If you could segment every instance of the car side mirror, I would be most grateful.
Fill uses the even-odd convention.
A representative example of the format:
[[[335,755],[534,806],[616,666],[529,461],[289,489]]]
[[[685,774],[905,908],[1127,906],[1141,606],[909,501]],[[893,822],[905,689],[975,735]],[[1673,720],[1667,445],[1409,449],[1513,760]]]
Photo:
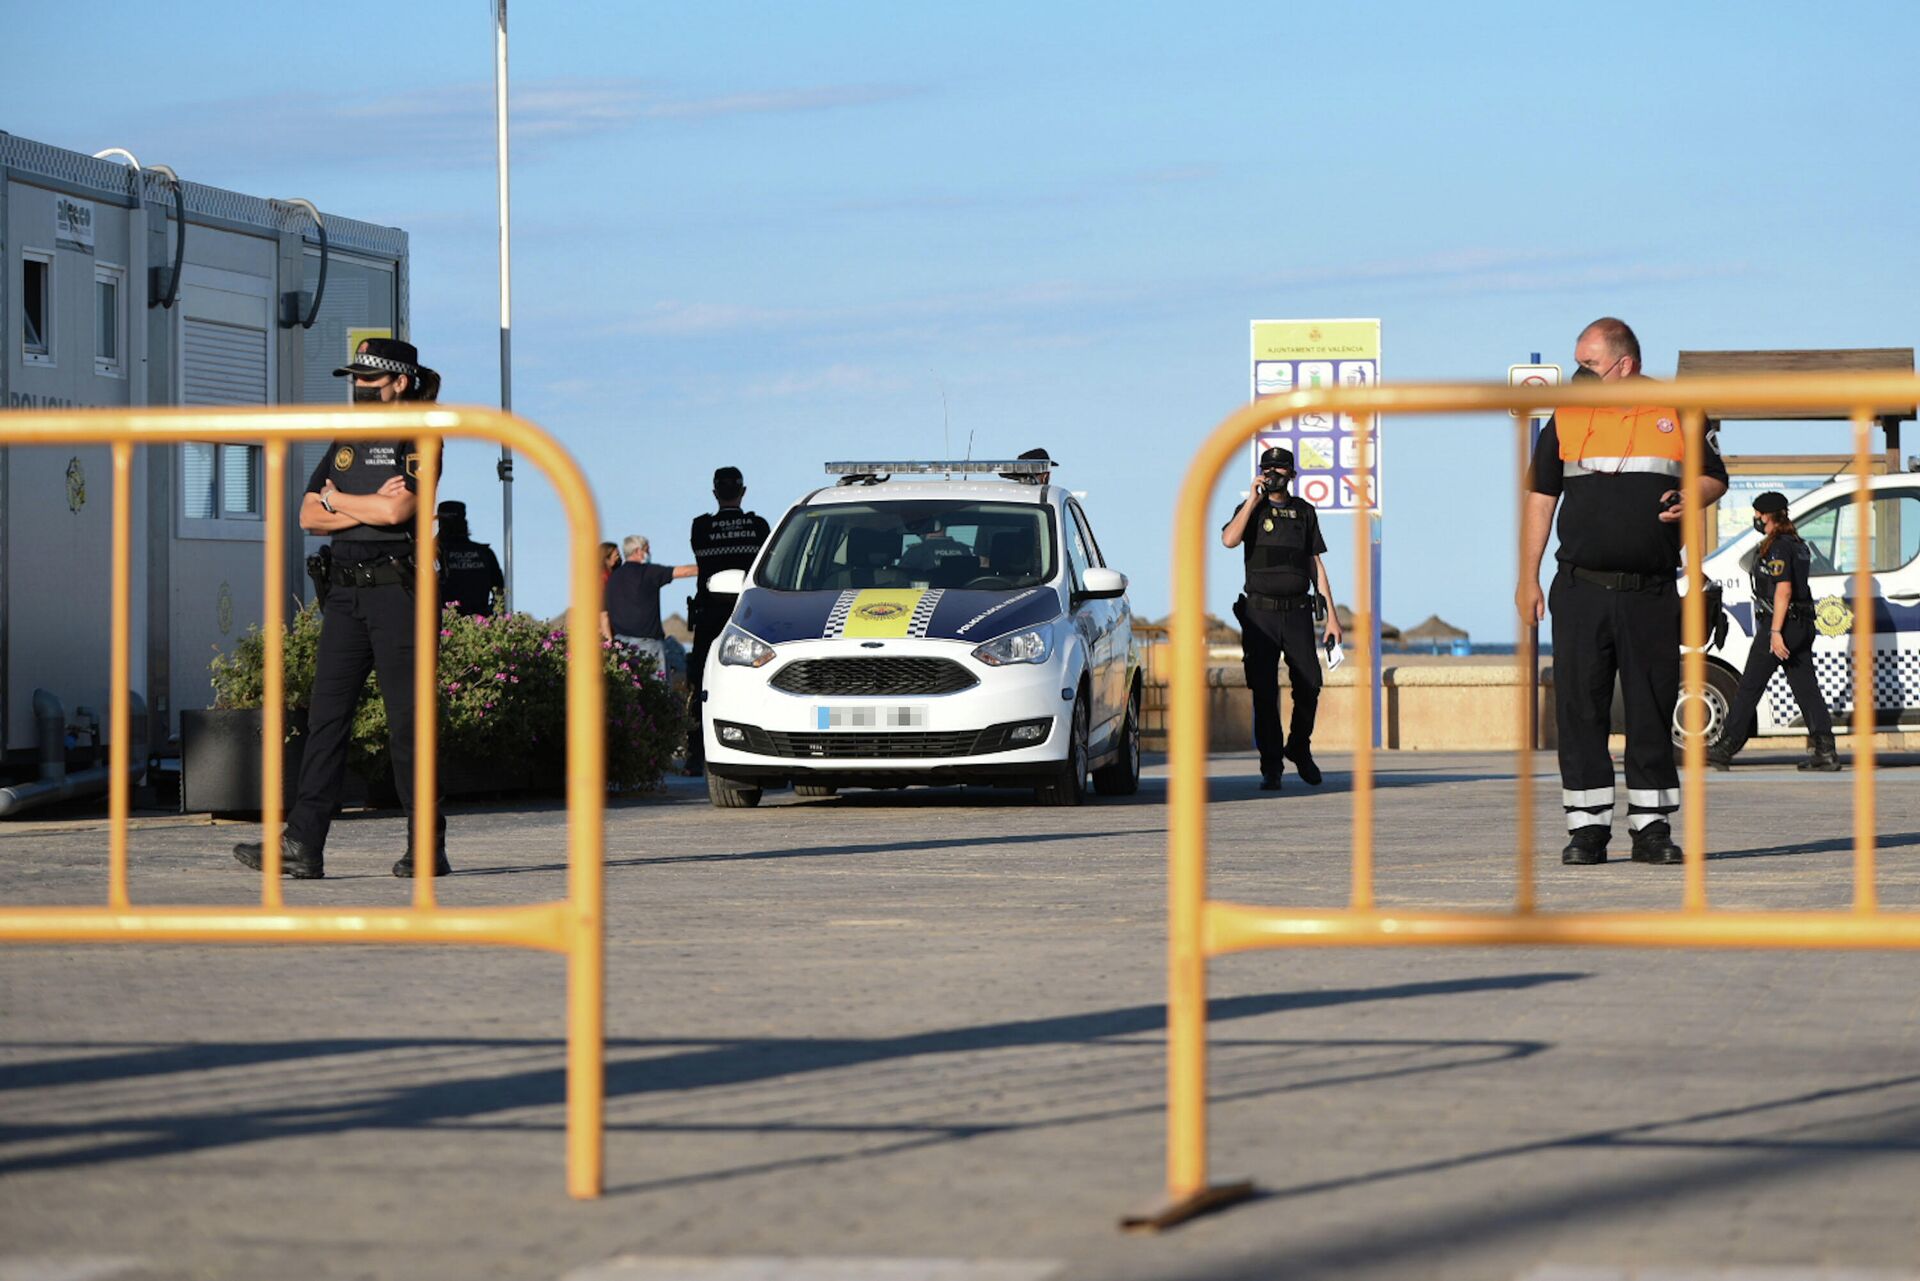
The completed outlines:
[[[724,595],[738,595],[745,591],[747,584],[746,572],[738,569],[719,570],[707,579],[706,589],[709,594]]]
[[[1127,591],[1128,581],[1124,575],[1110,568],[1092,567],[1084,572],[1082,588],[1073,594],[1080,600],[1120,598]]]

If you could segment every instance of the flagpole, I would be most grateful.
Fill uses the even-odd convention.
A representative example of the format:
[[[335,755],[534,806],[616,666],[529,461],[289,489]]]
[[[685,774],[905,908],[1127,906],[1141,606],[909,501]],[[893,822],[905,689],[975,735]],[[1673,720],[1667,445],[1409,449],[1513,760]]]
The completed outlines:
[[[500,404],[504,413],[512,410],[511,381],[511,308],[509,164],[508,153],[508,35],[507,0],[493,0],[495,21],[495,89],[499,232]],[[514,598],[514,566],[512,505],[513,461],[511,449],[503,444],[497,472],[502,487],[504,604],[511,611]]]

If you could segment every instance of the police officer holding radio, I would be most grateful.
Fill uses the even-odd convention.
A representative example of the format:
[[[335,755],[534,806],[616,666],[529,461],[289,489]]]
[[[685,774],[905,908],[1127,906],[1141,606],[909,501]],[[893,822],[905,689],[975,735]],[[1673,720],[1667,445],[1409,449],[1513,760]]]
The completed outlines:
[[[323,615],[296,798],[282,835],[282,875],[314,880],[324,877],[323,851],[343,781],[352,720],[369,672],[376,670],[386,710],[395,781],[409,820],[414,807],[414,548],[412,538],[418,456],[414,442],[405,440],[334,441],[314,472],[299,509],[300,526],[309,534],[331,536],[331,547],[309,561]],[[351,377],[353,403],[379,406],[422,399],[424,384],[437,387],[438,377],[421,365],[414,345],[394,339],[363,339],[350,363],[333,373]],[[263,845],[245,842],[233,848],[238,862],[257,870],[263,865]],[[442,816],[431,875],[448,873]],[[392,868],[395,877],[414,876],[411,821],[407,852]]]
[[[1305,783],[1319,785],[1323,775],[1311,755],[1310,744],[1322,682],[1315,638],[1316,615],[1324,608],[1326,644],[1339,645],[1342,633],[1335,613],[1325,605],[1333,599],[1322,557],[1327,550],[1313,505],[1289,493],[1296,467],[1292,451],[1279,446],[1264,450],[1252,492],[1222,529],[1223,545],[1244,548],[1245,590],[1233,608],[1242,629],[1244,671],[1253,703],[1255,742],[1261,757],[1262,790],[1281,790],[1284,762],[1291,759]],[[1282,736],[1279,713],[1279,666],[1283,658],[1288,670],[1293,704],[1289,730]]]
[[[1675,584],[1681,549],[1681,518],[1725,493],[1728,476],[1710,434],[1704,442],[1700,493],[1682,493],[1685,436],[1678,408],[1659,402],[1657,385],[1641,373],[1641,345],[1626,323],[1607,316],[1588,325],[1577,341],[1575,379],[1620,383],[1622,406],[1561,409],[1537,438],[1523,510],[1523,565],[1516,600],[1524,622],[1537,622],[1548,608],[1552,611],[1558,752],[1569,841],[1562,851],[1563,864],[1605,863],[1617,796],[1608,744],[1615,677],[1621,683],[1626,725],[1625,770],[1633,862],[1679,865],[1684,859],[1670,829],[1681,796],[1671,733],[1680,680],[1680,602]],[[1543,600],[1538,571],[1558,507],[1558,570]]]
[[[1768,490],[1753,501],[1754,527],[1765,536],[1753,554],[1750,567],[1755,633],[1722,736],[1709,750],[1706,763],[1716,770],[1727,770],[1749,737],[1764,689],[1775,670],[1783,667],[1810,736],[1810,755],[1797,766],[1801,771],[1836,772],[1839,768],[1831,715],[1818,684],[1812,660],[1814,602],[1808,580],[1812,555],[1788,515],[1789,501],[1783,493]]]

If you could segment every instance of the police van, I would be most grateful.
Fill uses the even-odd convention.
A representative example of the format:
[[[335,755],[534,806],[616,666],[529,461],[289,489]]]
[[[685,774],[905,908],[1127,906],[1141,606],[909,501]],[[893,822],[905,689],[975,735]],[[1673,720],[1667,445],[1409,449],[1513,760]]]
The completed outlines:
[[[1884,730],[1920,726],[1920,475],[1907,473],[1870,477],[1874,598],[1872,682],[1876,726]],[[1850,728],[1853,709],[1852,577],[1858,566],[1856,478],[1843,476],[1791,501],[1788,513],[1811,552],[1810,588],[1815,601],[1814,665],[1820,689],[1841,733]],[[1707,740],[1718,741],[1751,644],[1764,643],[1767,625],[1755,618],[1749,571],[1763,535],[1749,530],[1709,555],[1702,565],[1707,582],[1721,587],[1729,625],[1724,643],[1707,647]],[[1774,672],[1757,711],[1757,735],[1800,735],[1807,730],[1782,670]],[[1681,742],[1685,699],[1676,713],[1675,740]]]
[[[749,571],[722,571],[709,581],[709,591],[740,596],[729,624],[711,649],[704,673],[704,738],[710,800],[719,808],[757,805],[765,789],[792,784],[801,796],[826,796],[841,788],[963,783],[1034,788],[1040,804],[1080,805],[1089,783],[1103,795],[1133,794],[1140,774],[1141,673],[1124,576],[1106,565],[1081,503],[1049,480],[1048,461],[829,462],[838,484],[812,492],[788,509]]]

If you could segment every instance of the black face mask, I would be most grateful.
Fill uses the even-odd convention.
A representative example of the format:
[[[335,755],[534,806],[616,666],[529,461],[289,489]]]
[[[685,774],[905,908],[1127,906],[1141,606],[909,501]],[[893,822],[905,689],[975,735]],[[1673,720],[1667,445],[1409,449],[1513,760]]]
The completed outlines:
[[[1284,496],[1288,493],[1292,477],[1283,472],[1269,471],[1262,474],[1266,485],[1266,492],[1270,495]]]
[[[1590,380],[1600,381],[1600,375],[1590,368],[1583,365],[1577,365],[1569,380],[1575,382]]]
[[[376,385],[372,386],[356,384],[352,389],[352,399],[354,404],[374,404],[381,403],[381,387]]]
[[[1764,534],[1766,531],[1766,523],[1763,517],[1756,514],[1752,519],[1752,524],[1755,531]]]

